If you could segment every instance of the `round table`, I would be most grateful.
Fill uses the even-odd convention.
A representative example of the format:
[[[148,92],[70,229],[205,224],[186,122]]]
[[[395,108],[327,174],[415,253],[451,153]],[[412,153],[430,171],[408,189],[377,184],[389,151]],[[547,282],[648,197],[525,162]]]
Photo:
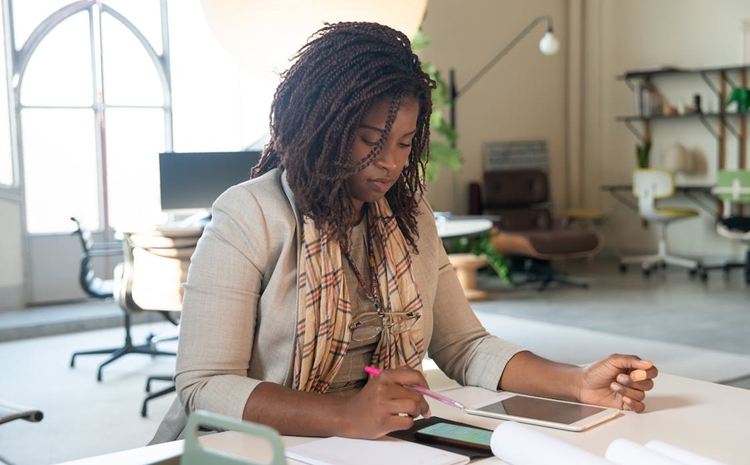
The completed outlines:
[[[486,292],[476,288],[477,269],[487,265],[487,258],[483,255],[476,255],[469,253],[457,253],[448,255],[466,296],[467,300],[472,301],[486,300],[489,296]],[[465,237],[469,238],[476,237],[491,230],[494,223],[489,219],[479,217],[475,218],[469,217],[448,217],[436,215],[438,235],[443,239],[453,239]]]

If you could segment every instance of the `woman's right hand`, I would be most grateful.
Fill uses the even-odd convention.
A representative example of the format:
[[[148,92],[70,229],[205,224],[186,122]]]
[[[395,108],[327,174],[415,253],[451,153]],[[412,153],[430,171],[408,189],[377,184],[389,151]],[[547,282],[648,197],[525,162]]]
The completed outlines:
[[[405,387],[409,385],[418,385],[428,389],[428,385],[422,373],[410,368],[385,369],[377,376],[372,376],[359,393],[347,400],[344,412],[345,421],[342,436],[370,439],[376,439],[396,430],[405,430],[411,428],[415,419],[420,416],[427,418],[431,415],[429,405],[421,394]]]

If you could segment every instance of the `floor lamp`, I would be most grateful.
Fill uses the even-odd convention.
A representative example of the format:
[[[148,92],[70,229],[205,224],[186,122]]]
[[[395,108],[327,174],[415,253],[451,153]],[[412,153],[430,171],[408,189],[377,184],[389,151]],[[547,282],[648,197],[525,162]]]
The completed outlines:
[[[456,129],[456,124],[455,103],[456,99],[463,95],[515,46],[540,22],[546,21],[547,27],[546,32],[539,43],[539,49],[545,55],[555,55],[559,49],[559,40],[553,35],[552,18],[548,15],[543,15],[536,18],[502,49],[460,89],[456,89],[455,78],[455,73],[454,69],[450,69],[449,80],[450,78],[450,124],[452,128]]]

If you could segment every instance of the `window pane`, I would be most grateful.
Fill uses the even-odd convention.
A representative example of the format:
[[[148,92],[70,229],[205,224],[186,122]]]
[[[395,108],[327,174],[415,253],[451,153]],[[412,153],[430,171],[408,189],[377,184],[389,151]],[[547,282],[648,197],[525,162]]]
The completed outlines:
[[[70,216],[82,217],[93,228],[98,222],[98,202],[97,169],[93,112],[89,110],[54,110],[24,109],[21,115],[24,145],[24,175],[28,232],[35,233],[71,231]]]
[[[20,49],[33,31],[43,20],[65,5],[72,3],[72,0],[12,0],[14,27],[14,33],[17,47]]]
[[[103,64],[105,97],[106,105],[162,105],[163,101],[162,87],[155,67],[141,43],[131,31],[119,21],[110,15],[104,14],[102,24],[102,31],[104,59]]]
[[[107,5],[123,16],[135,26],[147,39],[158,55],[162,53],[161,32],[161,9],[159,0],[110,0],[103,2]]]
[[[20,97],[22,105],[71,106],[91,106],[93,97],[91,54],[89,28],[87,12],[80,12],[62,22],[43,39],[31,57],[21,85],[21,93]]]
[[[107,162],[110,223],[116,227],[136,223],[154,223],[159,221],[161,217],[160,202],[158,153],[164,151],[164,111],[160,109],[108,109],[106,113],[107,141]]]
[[[0,63],[0,185],[11,185],[14,183],[13,174],[13,158],[11,146],[9,119],[9,113],[7,93],[6,66],[5,67],[4,53],[0,53],[0,59],[2,59],[2,63]],[[0,36],[4,37],[4,23],[0,20]],[[2,17],[2,11],[0,11],[0,17]]]

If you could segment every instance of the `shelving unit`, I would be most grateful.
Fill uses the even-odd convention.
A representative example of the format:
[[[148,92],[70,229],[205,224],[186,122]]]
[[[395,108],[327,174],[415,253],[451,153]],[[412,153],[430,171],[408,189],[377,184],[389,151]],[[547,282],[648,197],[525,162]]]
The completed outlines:
[[[702,112],[667,115],[642,115],[620,116],[615,119],[624,123],[633,134],[643,143],[651,141],[652,121],[676,119],[699,119],[702,124],[717,141],[718,165],[719,170],[725,168],[726,160],[726,146],[727,140],[726,133],[730,132],[737,141],[738,147],[739,169],[746,169],[747,161],[747,134],[746,123],[748,112]],[[727,86],[748,88],[747,76],[750,65],[721,67],[688,69],[680,68],[671,68],[629,71],[617,78],[625,82],[632,91],[636,92],[639,88],[653,86],[652,79],[656,77],[684,75],[700,75],[717,100],[717,108],[724,108],[727,97]],[[638,122],[642,127],[642,131],[636,126]]]

